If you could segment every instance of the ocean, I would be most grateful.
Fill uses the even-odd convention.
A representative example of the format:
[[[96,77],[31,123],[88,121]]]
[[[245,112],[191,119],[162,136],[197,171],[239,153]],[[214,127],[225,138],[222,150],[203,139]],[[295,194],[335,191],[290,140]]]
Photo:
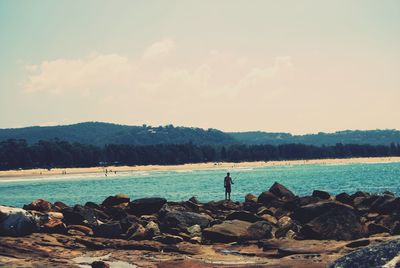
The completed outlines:
[[[257,195],[266,190],[276,181],[286,186],[298,195],[310,195],[314,189],[324,190],[334,194],[345,192],[366,191],[374,193],[389,191],[400,194],[400,163],[362,163],[340,164],[315,164],[272,166],[245,168],[194,170],[130,172],[120,172],[116,174],[109,174],[106,178],[105,174],[90,174],[26,177],[0,178],[0,205],[21,207],[39,198],[45,199],[51,202],[61,201],[69,205],[84,204],[88,201],[100,203],[108,196],[123,193],[127,194],[133,199],[158,196],[163,197],[170,201],[178,201],[187,200],[194,195],[202,202],[213,200],[220,200],[224,198],[223,180],[227,171],[231,172],[234,183],[232,187],[232,199],[236,201],[243,201],[246,194],[251,193]]]

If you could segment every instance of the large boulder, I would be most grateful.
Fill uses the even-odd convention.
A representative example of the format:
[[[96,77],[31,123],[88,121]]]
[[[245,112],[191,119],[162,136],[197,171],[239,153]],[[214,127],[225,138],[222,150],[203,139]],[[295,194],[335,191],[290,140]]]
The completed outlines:
[[[301,233],[304,239],[309,239],[326,240],[330,239],[335,240],[352,240],[357,239],[363,236],[363,228],[360,221],[360,217],[357,211],[352,208],[348,206],[337,206],[318,216],[309,222],[301,228]]]
[[[268,191],[264,192],[262,192],[259,196],[257,200],[258,203],[262,203],[264,205],[268,206],[274,201],[278,199],[278,197],[272,193]]]
[[[53,205],[49,202],[45,200],[41,199],[37,199],[31,203],[23,206],[23,209],[28,210],[33,210],[43,212],[47,212],[51,210]]]
[[[68,207],[62,210],[63,216],[63,222],[67,224],[68,225],[83,225],[94,226],[98,225],[97,220],[97,218],[93,209],[88,207],[84,207],[80,205],[76,205],[72,208]]]
[[[161,218],[163,227],[168,228],[178,228],[183,229],[187,228],[196,224],[200,226],[202,228],[208,227],[211,221],[213,221],[211,217],[205,214],[196,213],[192,212],[180,211],[170,211],[165,214],[165,216]]]
[[[112,222],[110,223],[100,224],[93,229],[94,233],[95,236],[109,238],[118,238],[122,235],[123,231],[121,226],[119,222]]]
[[[0,236],[15,236],[15,237],[28,235],[38,230],[37,222],[32,215],[27,211],[23,209],[3,206],[0,206]]]
[[[346,204],[351,205],[353,201],[351,196],[348,194],[344,192],[342,193],[341,193],[335,196],[335,200],[344,204]]]
[[[224,221],[223,223],[215,225],[209,228],[203,229],[203,235],[205,239],[212,242],[221,243],[225,243],[242,241],[251,240],[257,240],[271,238],[272,236],[271,232],[272,228],[267,222],[260,222],[252,223],[244,221],[236,220],[230,221]]]
[[[151,198],[144,198],[133,200],[129,205],[131,210],[133,214],[138,215],[148,215],[156,213],[160,210],[167,201],[165,198],[153,197]]]
[[[331,196],[330,195],[328,192],[319,190],[314,190],[312,194],[312,196],[317,198],[325,200],[330,199]]]
[[[252,203],[258,202],[257,201],[257,196],[256,196],[253,194],[249,193],[245,195],[245,202]]]
[[[114,196],[110,196],[105,199],[102,203],[103,206],[110,206],[125,205],[129,205],[127,204],[131,201],[130,200],[129,196],[128,196],[124,194],[118,194]]]
[[[237,211],[233,212],[228,215],[227,214],[226,220],[239,220],[251,222],[251,223],[264,220],[262,218],[249,212],[245,211]]]
[[[352,208],[349,206],[338,202],[330,201],[319,201],[321,202],[313,203],[308,205],[302,206],[294,210],[294,212],[292,218],[304,224],[325,213],[335,208],[344,208],[342,207]]]
[[[287,199],[289,200],[294,198],[295,196],[295,194],[281,184],[277,182],[275,182],[268,191],[272,193],[276,196],[282,199]]]

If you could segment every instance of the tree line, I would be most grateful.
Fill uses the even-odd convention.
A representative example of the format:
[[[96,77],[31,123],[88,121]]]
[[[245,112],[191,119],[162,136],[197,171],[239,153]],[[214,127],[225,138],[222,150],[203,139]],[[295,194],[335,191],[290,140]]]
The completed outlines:
[[[190,163],[213,162],[269,161],[276,160],[299,160],[333,158],[370,157],[400,156],[400,145],[393,143],[389,145],[349,144],[343,144],[339,143],[333,146],[318,146],[299,144],[265,145],[249,145],[239,144],[219,146],[215,145],[196,145],[192,143],[178,144],[165,144],[140,146],[136,145],[111,144],[101,147],[77,143],[72,143],[58,140],[40,141],[30,146],[25,140],[10,139],[0,142],[0,170],[36,168],[44,168],[91,167],[101,165],[148,165],[152,164],[163,165],[169,165]]]

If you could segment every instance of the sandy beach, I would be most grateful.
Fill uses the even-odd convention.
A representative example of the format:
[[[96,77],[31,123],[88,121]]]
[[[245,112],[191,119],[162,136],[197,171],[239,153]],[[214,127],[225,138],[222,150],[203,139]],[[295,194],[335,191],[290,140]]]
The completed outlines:
[[[135,166],[116,166],[81,168],[54,168],[50,170],[44,169],[12,170],[4,171],[0,171],[0,177],[8,177],[41,176],[46,176],[68,174],[106,173],[106,171],[111,172],[121,172],[144,171],[155,171],[178,170],[188,170],[211,169],[219,168],[223,169],[252,167],[275,166],[293,165],[314,164],[339,164],[362,163],[379,163],[400,162],[400,157],[372,157],[370,158],[358,158],[336,159],[326,159],[304,160],[294,160],[274,161],[242,162],[238,163],[220,162],[201,163],[177,165],[157,165]]]

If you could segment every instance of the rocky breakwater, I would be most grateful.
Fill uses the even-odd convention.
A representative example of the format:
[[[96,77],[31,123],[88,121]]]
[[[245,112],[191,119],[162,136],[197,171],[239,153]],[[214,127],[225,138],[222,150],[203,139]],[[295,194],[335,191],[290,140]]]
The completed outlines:
[[[309,196],[299,197],[279,183],[274,183],[269,189],[259,195],[247,194],[244,202],[216,201],[201,203],[195,198],[180,202],[169,202],[162,197],[132,199],[124,193],[108,197],[100,204],[89,202],[83,205],[70,206],[60,202],[51,203],[45,200],[39,199],[25,205],[23,209],[0,206],[0,236],[17,237],[24,236],[28,239],[32,233],[41,233],[57,239],[72,248],[83,248],[91,250],[140,250],[156,252],[173,252],[177,254],[197,256],[204,261],[206,249],[225,254],[232,254],[238,256],[251,256],[258,265],[275,265],[277,259],[288,266],[323,267],[329,264],[335,267],[334,260],[347,254],[355,249],[377,243],[384,240],[396,240],[400,232],[400,198],[391,193],[375,194],[359,192],[350,195],[346,193],[333,196],[324,191],[316,190]],[[3,241],[1,252],[9,255],[16,254],[9,250],[10,245]],[[304,256],[293,258],[293,263],[288,259],[281,259],[289,256]],[[207,267],[208,260],[197,267]]]

